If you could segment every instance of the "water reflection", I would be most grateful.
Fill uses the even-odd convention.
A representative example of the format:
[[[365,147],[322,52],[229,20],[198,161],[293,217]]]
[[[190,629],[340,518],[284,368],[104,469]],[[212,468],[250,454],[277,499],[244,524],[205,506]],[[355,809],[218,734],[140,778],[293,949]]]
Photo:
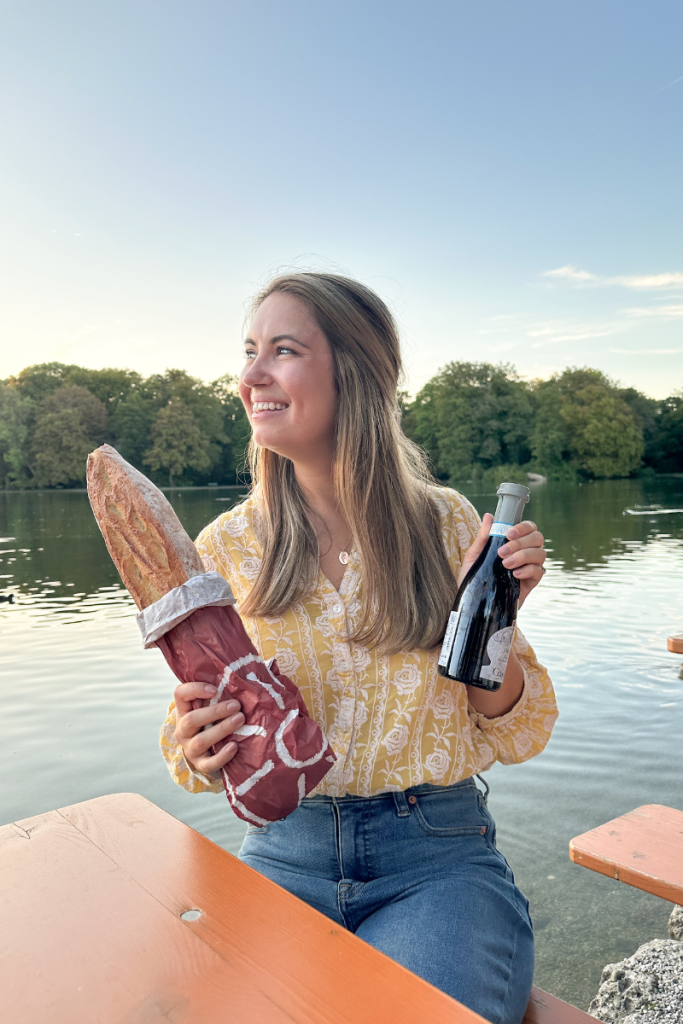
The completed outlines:
[[[98,615],[108,617],[126,613],[133,605],[108,554],[85,493],[74,491],[0,493],[0,590],[3,596],[13,595],[16,603],[32,609],[36,623],[57,619],[63,623],[72,623]],[[237,502],[245,492],[243,488],[226,488],[203,491],[173,491],[168,495],[185,527],[192,537],[222,510]]]
[[[595,481],[576,486],[544,485],[532,487],[531,499],[527,509],[527,517],[535,520],[544,534],[554,563],[565,569],[589,571],[609,560],[614,554],[622,554],[637,547],[667,538],[683,539],[683,516],[679,515],[683,493],[683,479],[668,478]],[[495,510],[495,493],[481,494],[474,493],[464,486],[463,490],[481,512]],[[637,515],[624,514],[630,509],[636,511]]]

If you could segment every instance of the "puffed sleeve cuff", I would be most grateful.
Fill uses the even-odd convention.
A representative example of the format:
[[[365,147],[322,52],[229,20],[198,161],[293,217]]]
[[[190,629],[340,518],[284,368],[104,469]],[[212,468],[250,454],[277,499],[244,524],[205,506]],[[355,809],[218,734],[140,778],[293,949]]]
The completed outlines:
[[[522,692],[516,704],[504,715],[490,719],[469,707],[470,722],[485,735],[487,741],[495,750],[495,759],[505,764],[518,763],[528,760],[542,752],[550,737],[558,712],[552,684],[547,671],[538,661],[533,651],[521,632],[517,630],[513,647],[523,671],[524,679]]]
[[[197,770],[193,764],[186,758],[182,749],[175,736],[175,703],[171,702],[168,713],[160,734],[160,747],[163,758],[174,782],[189,793],[208,792],[220,793],[223,787],[220,781]]]

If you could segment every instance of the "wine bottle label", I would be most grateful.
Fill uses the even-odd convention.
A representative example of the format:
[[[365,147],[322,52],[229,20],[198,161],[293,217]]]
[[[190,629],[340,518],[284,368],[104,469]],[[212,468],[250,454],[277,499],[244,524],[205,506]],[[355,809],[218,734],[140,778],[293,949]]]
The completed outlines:
[[[490,530],[490,536],[505,536],[508,530],[511,529],[511,524],[508,524],[500,522],[494,522]]]
[[[442,667],[446,667],[448,663],[452,649],[453,641],[459,616],[459,612],[451,611],[446,630],[438,663]]]
[[[490,660],[490,664],[482,667],[480,673],[480,678],[502,682],[504,677],[511,648],[515,626],[509,626],[492,634],[487,645],[487,654]]]

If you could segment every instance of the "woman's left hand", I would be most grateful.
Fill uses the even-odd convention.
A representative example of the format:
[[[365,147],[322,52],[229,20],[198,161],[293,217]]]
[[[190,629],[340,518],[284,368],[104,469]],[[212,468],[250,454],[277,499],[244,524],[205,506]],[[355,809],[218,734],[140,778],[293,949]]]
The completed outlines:
[[[520,581],[520,590],[519,607],[540,581],[544,573],[543,564],[547,556],[543,548],[544,538],[532,521],[524,521],[506,531],[506,542],[499,550],[498,554],[502,559],[505,567],[512,570],[514,576]],[[485,546],[494,518],[489,512],[483,516],[481,528],[474,542],[465,554],[457,581],[459,586],[466,574]]]

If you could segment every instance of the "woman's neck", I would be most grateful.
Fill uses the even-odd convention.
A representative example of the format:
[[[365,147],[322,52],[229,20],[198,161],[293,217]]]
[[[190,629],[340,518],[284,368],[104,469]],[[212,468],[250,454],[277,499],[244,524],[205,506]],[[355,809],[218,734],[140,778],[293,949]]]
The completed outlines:
[[[338,590],[343,575],[345,566],[338,561],[340,552],[349,549],[353,539],[350,529],[339,508],[333,483],[331,461],[321,462],[316,464],[310,463],[303,466],[295,462],[294,468],[297,481],[304,498],[312,513],[312,523],[318,537],[321,567],[324,573]]]

